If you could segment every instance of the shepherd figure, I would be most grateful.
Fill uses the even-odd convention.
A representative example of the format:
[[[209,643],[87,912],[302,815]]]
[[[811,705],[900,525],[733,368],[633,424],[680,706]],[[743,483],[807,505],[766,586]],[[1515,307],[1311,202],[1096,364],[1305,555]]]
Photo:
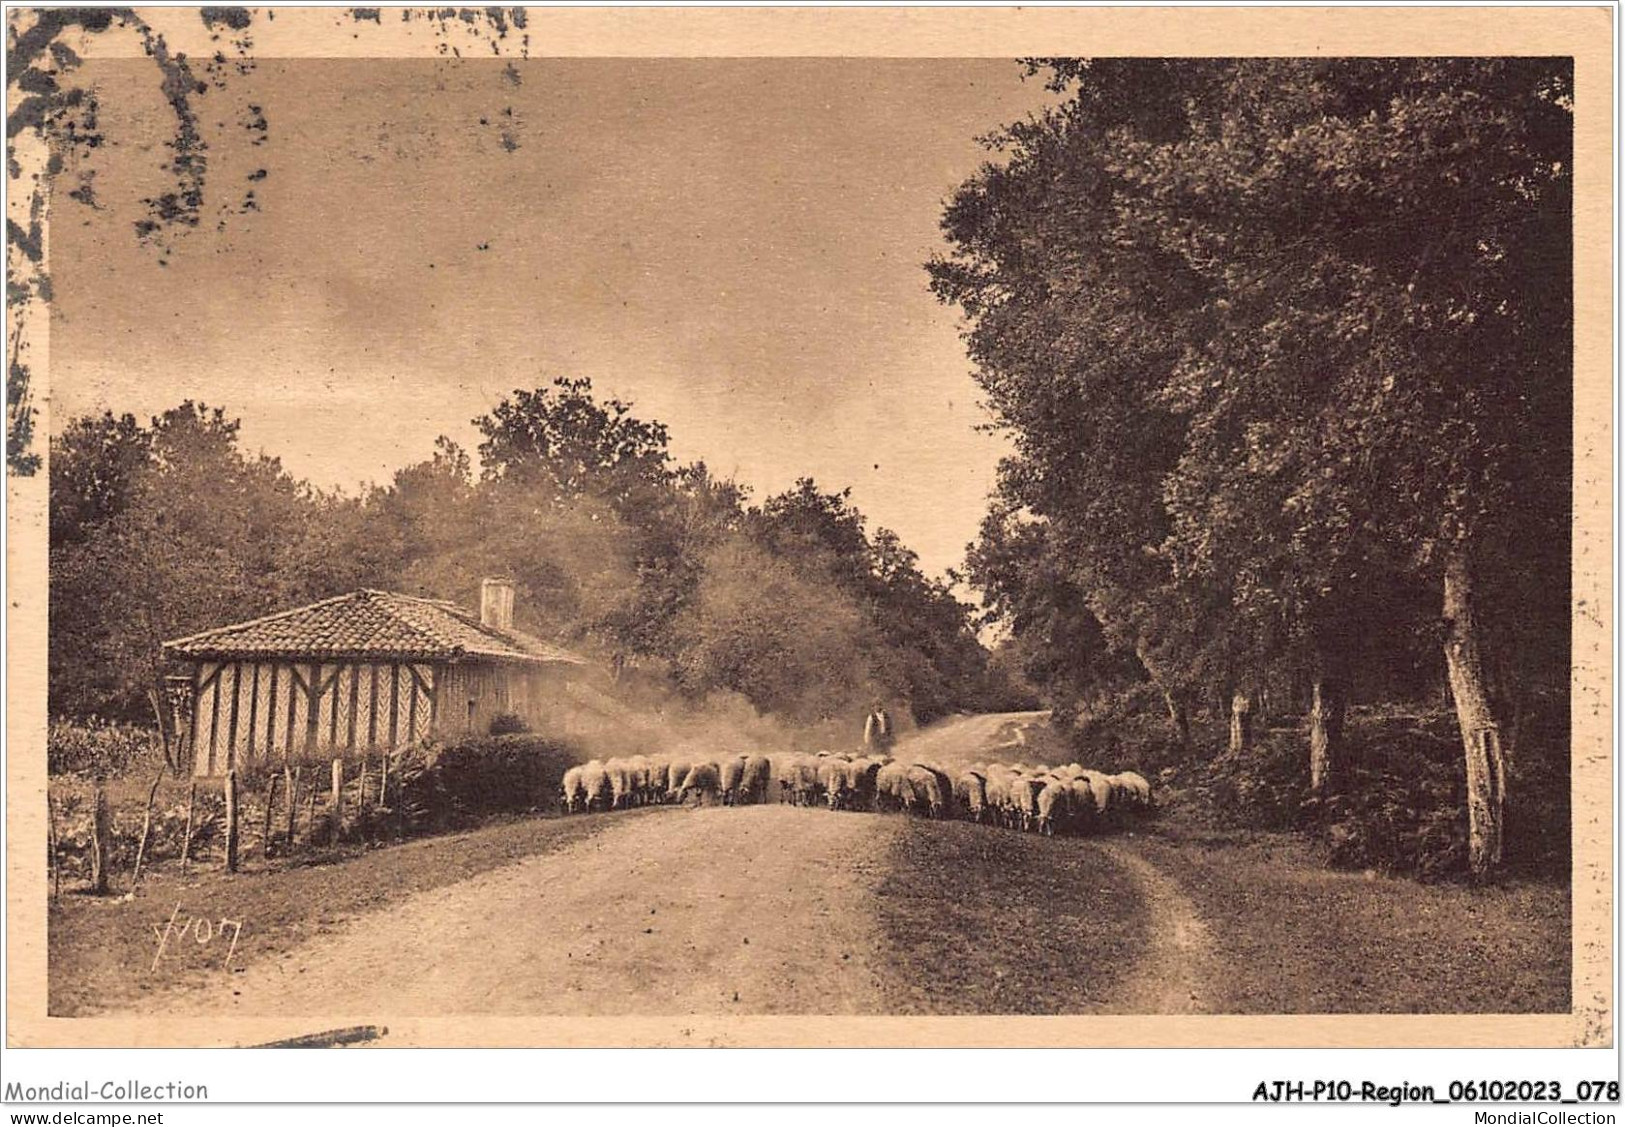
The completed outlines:
[[[863,742],[866,748],[879,752],[886,752],[894,742],[894,731],[889,713],[880,702],[875,701],[865,721]]]

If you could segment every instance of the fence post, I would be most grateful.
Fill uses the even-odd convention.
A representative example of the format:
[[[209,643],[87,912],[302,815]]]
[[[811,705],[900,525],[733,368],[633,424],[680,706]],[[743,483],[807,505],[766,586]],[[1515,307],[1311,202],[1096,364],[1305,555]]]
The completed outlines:
[[[358,816],[364,816],[367,808],[367,793],[369,777],[370,758],[367,752],[363,751],[359,764],[358,795],[357,810]]]
[[[343,814],[343,760],[337,757],[332,761],[331,774],[331,795],[330,816],[331,822],[330,839],[334,844],[340,840]]]
[[[381,753],[381,773],[379,791],[375,805],[381,808],[388,806],[388,787],[390,776],[390,752],[386,750]]]
[[[300,774],[298,769],[285,763],[284,774],[286,786],[288,806],[285,847],[290,854],[294,847],[298,806],[298,789]]]
[[[92,891],[97,894],[105,894],[108,890],[108,866],[109,832],[106,793],[98,782],[93,793],[91,875]]]
[[[262,837],[262,858],[268,860],[272,853],[272,848],[274,805],[277,789],[278,776],[274,772],[268,774]]]
[[[392,808],[395,840],[400,841],[405,837],[405,814],[406,796],[401,779],[401,768],[397,765],[395,784],[396,791],[394,804]]]
[[[149,789],[144,815],[142,831],[132,877],[132,888],[138,885],[142,871],[144,858],[150,840],[152,813],[155,796],[168,765],[166,745],[166,761],[161,764]]]
[[[197,784],[194,777],[189,788],[185,825],[180,863],[182,874],[186,873],[190,857],[194,819],[195,802],[197,790]]]
[[[238,866],[239,824],[240,819],[239,815],[237,777],[236,770],[227,770],[225,778],[225,812],[226,822],[225,863],[227,872],[236,873]]]

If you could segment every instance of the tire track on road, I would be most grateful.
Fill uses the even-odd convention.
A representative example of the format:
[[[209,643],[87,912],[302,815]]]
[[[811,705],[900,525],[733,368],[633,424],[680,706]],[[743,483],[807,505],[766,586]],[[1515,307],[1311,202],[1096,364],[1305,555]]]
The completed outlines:
[[[1142,888],[1150,916],[1150,951],[1124,993],[1130,1012],[1153,1014],[1189,1014],[1210,1012],[1211,992],[1206,985],[1213,972],[1215,956],[1210,933],[1194,904],[1176,883],[1126,841],[1102,838],[1095,840],[1100,850],[1131,873]]]

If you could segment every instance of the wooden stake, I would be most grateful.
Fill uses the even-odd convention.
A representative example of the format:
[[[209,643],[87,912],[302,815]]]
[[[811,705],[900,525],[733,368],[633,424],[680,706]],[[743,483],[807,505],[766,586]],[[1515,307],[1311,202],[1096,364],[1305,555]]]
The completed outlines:
[[[233,769],[227,771],[225,777],[225,807],[226,827],[225,858],[226,872],[235,873],[238,868],[239,818],[237,772]]]
[[[262,838],[262,858],[269,860],[272,851],[274,805],[277,791],[278,776],[273,773],[268,775]]]
[[[197,784],[195,779],[190,783],[181,858],[181,872],[185,875],[189,863],[194,819],[195,802],[197,791]]]
[[[108,892],[108,860],[109,838],[108,812],[105,791],[99,783],[95,788],[93,796],[92,826],[91,885],[92,892],[99,895]]]
[[[316,834],[315,810],[319,783],[317,779],[313,777],[312,784],[308,789],[306,800],[307,841],[314,841]]]
[[[380,807],[388,806],[388,787],[390,775],[390,754],[387,750],[381,754],[381,773],[379,790],[376,804]]]
[[[392,809],[394,826],[394,835],[397,842],[405,836],[405,805],[406,795],[403,789],[399,768],[396,772],[395,799]]]
[[[158,727],[165,763],[174,773],[179,774],[183,747],[184,734],[172,728],[174,716],[167,707],[164,697],[160,689],[150,688],[146,692]]]
[[[341,758],[336,758],[332,761],[331,772],[331,791],[330,812],[331,826],[330,839],[335,843],[339,840],[343,813],[343,763]]]
[[[294,847],[298,806],[298,788],[300,777],[300,769],[285,764],[284,775],[288,806],[285,845],[287,851],[291,853]]]
[[[166,760],[159,768],[150,787],[146,802],[142,830],[132,880],[132,888],[138,885],[142,872],[144,857],[150,841],[152,814],[156,792],[168,767],[168,752],[166,747]]]

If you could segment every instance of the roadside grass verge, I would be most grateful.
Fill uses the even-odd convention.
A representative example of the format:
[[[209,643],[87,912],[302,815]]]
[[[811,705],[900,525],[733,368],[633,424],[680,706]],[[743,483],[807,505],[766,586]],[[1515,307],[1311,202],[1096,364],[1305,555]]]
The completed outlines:
[[[1290,833],[1207,833],[1167,822],[1135,838],[1131,846],[1180,885],[1207,923],[1222,974],[1206,985],[1213,1013],[1567,1013],[1571,1007],[1570,894],[1565,881],[1514,877],[1484,887],[1328,870],[1322,866],[1311,844]]]
[[[218,869],[194,871],[183,878],[177,868],[154,870],[132,898],[102,898],[67,892],[49,907],[48,1009],[51,1016],[77,1016],[126,1007],[149,993],[181,987],[230,989],[231,974],[223,971],[231,932],[199,944],[194,932],[168,943],[154,970],[161,935],[175,911],[177,927],[194,916],[212,921],[235,920],[243,925],[231,962],[232,971],[281,953],[346,921],[412,894],[438,888],[528,857],[563,849],[627,817],[649,816],[651,809],[609,815],[505,818],[466,832],[418,839],[384,849],[357,845],[265,862],[247,862],[235,876]]]
[[[1119,1012],[1123,986],[1140,965],[1150,916],[1132,876],[1085,838],[1044,838],[961,822],[908,819],[888,860],[891,870],[880,885],[878,911],[884,948],[878,958],[887,1014],[1045,1014]]]

